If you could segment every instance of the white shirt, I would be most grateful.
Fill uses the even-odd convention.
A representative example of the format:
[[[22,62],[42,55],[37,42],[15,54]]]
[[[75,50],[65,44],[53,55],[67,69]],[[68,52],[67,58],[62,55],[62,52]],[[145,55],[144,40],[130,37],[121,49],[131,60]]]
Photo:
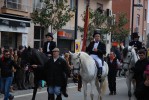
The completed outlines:
[[[95,48],[96,49],[97,49],[99,42],[96,43],[95,41],[93,48],[93,52]]]
[[[57,58],[53,58],[54,62],[58,60],[57,59],[60,57],[58,56]]]
[[[50,42],[48,42],[47,47],[47,52],[51,51],[50,50],[49,47],[50,46]]]

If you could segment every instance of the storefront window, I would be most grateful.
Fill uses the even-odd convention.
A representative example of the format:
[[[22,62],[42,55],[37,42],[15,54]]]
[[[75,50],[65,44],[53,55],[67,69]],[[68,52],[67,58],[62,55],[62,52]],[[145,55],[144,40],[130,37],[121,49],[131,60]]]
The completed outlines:
[[[7,49],[10,47],[16,48],[16,43],[17,45],[16,41],[17,39],[17,35],[18,34],[14,33],[9,32],[11,33],[7,32],[2,32],[1,35],[1,46],[6,48]]]

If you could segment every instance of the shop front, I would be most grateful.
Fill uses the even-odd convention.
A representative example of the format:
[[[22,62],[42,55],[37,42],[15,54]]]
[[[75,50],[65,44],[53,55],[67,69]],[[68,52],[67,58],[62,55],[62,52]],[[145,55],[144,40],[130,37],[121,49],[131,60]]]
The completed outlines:
[[[75,47],[74,49],[75,44],[74,31],[75,30],[63,29],[57,32],[57,47],[60,48],[61,53],[64,53],[70,51],[74,52],[75,50],[74,51]]]
[[[0,47],[4,47],[7,48],[11,47],[16,48],[20,45],[27,46],[27,33],[29,33],[30,21],[30,19],[22,17],[18,17],[10,15],[4,14],[0,14],[0,42],[1,40],[0,45]]]

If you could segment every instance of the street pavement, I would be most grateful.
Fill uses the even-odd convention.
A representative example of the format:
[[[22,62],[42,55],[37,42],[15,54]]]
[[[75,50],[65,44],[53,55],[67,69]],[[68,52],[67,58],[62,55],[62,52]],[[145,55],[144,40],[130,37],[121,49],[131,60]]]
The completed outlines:
[[[107,85],[107,87],[106,92],[103,98],[103,100],[129,100],[127,94],[127,88],[126,84],[125,79],[124,77],[118,77],[117,80],[117,94],[115,95],[109,95],[109,90]],[[63,100],[83,100],[83,88],[82,91],[80,92],[77,91],[77,87],[76,85],[78,84],[70,83],[68,85],[68,93],[69,97],[67,98],[63,97]],[[31,100],[32,95],[32,91],[34,90],[31,89],[29,90],[16,91],[12,94],[14,94],[15,98],[14,100]],[[41,88],[43,89],[38,89],[38,93],[36,97],[36,100],[47,100],[47,93],[46,88]],[[88,100],[92,100],[90,98],[90,87],[88,84],[88,97],[87,95]],[[97,100],[97,96],[98,96],[96,88],[94,88],[95,92],[95,94],[94,99]],[[0,100],[3,100],[1,96]],[[131,100],[134,100],[133,96]]]

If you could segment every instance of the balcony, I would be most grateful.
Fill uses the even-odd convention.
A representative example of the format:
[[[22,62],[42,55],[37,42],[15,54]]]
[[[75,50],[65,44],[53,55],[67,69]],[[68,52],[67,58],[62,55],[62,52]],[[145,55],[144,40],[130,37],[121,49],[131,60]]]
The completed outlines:
[[[15,2],[9,1],[11,0],[1,0],[1,3],[3,1],[3,3],[0,4],[1,12],[1,13],[6,14],[11,14],[16,15],[29,17],[29,13],[31,12],[31,6],[25,5],[21,3]]]

